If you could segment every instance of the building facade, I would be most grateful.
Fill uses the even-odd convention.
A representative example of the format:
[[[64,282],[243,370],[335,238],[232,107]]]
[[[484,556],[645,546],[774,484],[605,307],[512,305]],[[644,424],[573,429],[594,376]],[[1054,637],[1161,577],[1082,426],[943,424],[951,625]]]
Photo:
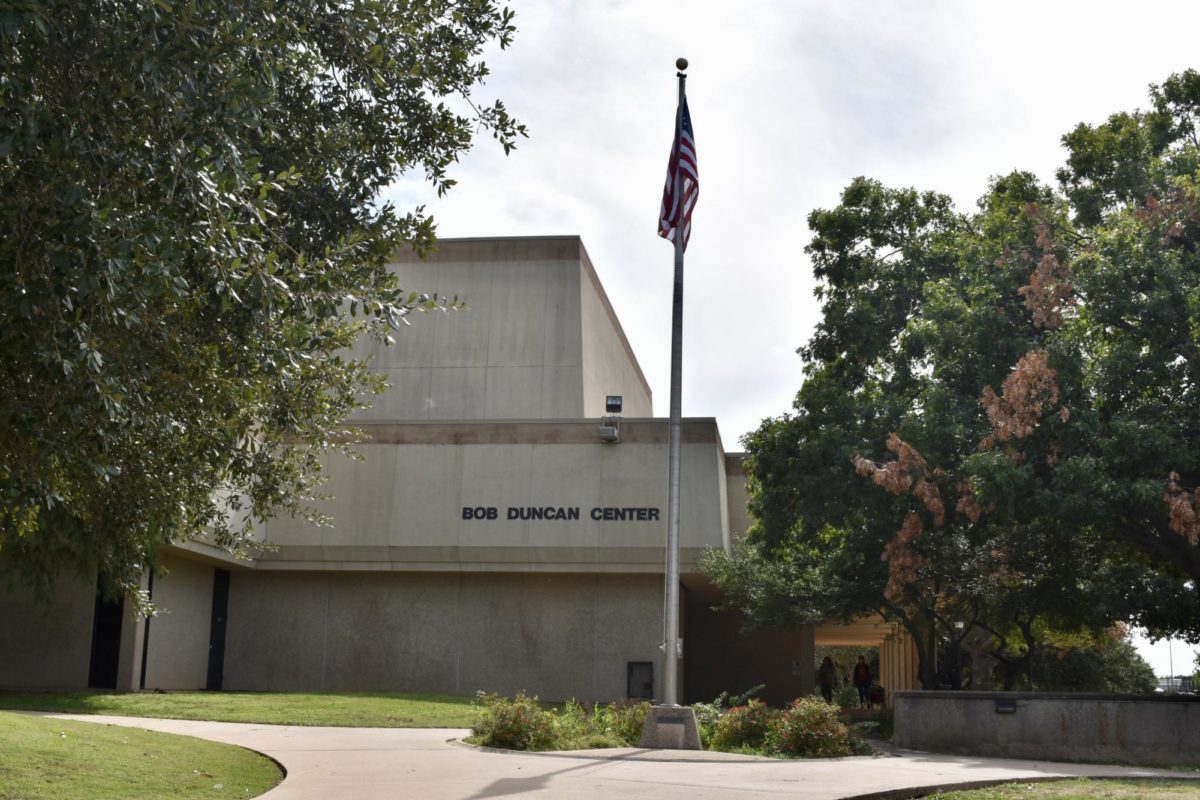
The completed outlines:
[[[707,548],[725,548],[749,526],[740,456],[725,451],[714,419],[687,419],[682,426],[681,612],[684,646],[679,698],[661,697],[663,575],[667,484],[667,420],[653,417],[650,389],[581,242],[577,237],[442,240],[437,255],[424,262],[402,254],[394,265],[402,284],[466,301],[469,310],[420,318],[390,347],[364,340],[357,351],[390,380],[391,389],[349,421],[363,433],[358,461],[333,456],[326,462],[329,528],[290,519],[271,519],[259,531],[268,548],[245,562],[198,542],[172,546],[161,559],[167,573],[147,582],[160,615],[140,620],[96,598],[94,584],[64,581],[55,607],[41,610],[20,593],[0,594],[0,688],[120,688],[328,691],[526,692],[555,700],[607,701],[641,697],[692,702],[766,683],[765,697],[776,702],[812,692],[814,629],[743,634],[739,619],[713,610],[720,597],[697,569]],[[624,398],[615,442],[599,433],[607,396]]]

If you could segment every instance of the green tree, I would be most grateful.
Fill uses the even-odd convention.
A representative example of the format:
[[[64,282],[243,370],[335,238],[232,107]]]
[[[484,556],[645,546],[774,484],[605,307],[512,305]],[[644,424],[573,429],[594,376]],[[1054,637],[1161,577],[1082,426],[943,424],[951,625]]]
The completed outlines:
[[[1200,457],[1200,262],[1200,210],[1195,186],[1200,155],[1193,120],[1200,105],[1200,78],[1190,71],[1152,89],[1153,112],[1118,115],[1098,128],[1080,127],[1063,139],[1071,152],[1057,191],[1020,172],[994,180],[974,214],[956,214],[945,197],[855,180],[837,208],[810,215],[812,259],[824,316],[804,349],[805,379],[791,413],[767,422],[746,440],[755,529],[731,559],[713,555],[708,566],[736,604],[763,621],[802,621],[877,612],[906,626],[918,644],[923,685],[935,685],[939,639],[956,646],[977,627],[991,633],[995,657],[1017,662],[1006,683],[1028,667],[1040,644],[1039,629],[1100,631],[1115,619],[1130,619],[1156,630],[1198,636]]]
[[[453,184],[446,170],[481,131],[492,134],[507,152],[525,129],[501,105],[475,106],[470,95],[488,74],[480,53],[490,42],[505,47],[514,31],[511,13],[489,0],[437,0],[416,4],[379,0],[233,0],[221,4],[177,0],[12,0],[0,3],[0,498],[0,560],[7,572],[45,592],[63,567],[104,576],[111,591],[134,595],[160,544],[201,535],[232,551],[245,546],[253,522],[276,513],[305,513],[322,452],[339,444],[338,424],[378,384],[343,349],[365,332],[383,337],[413,311],[444,306],[440,300],[401,290],[384,265],[398,247],[431,248],[434,224],[419,208],[403,211],[379,202],[379,191],[408,170],[420,170],[441,193]]]
[[[1158,684],[1152,668],[1140,655],[1125,634],[1118,629],[1086,643],[1049,643],[1040,650],[1031,670],[1032,674],[1031,687],[1039,690],[1139,694],[1153,693]]]
[[[753,511],[759,524],[730,560],[714,554],[707,565],[734,603],[765,623],[847,619],[874,611],[905,626],[917,645],[923,686],[939,685],[936,653],[948,644],[960,644],[976,625],[993,633],[995,657],[1026,663],[1038,610],[1103,626],[1109,622],[1102,596],[1082,597],[1062,590],[1099,569],[1100,551],[1093,538],[1064,538],[1029,521],[1020,530],[977,517],[980,510],[968,495],[961,507],[951,500],[965,479],[946,468],[972,452],[991,429],[979,406],[980,387],[999,380],[1027,346],[1008,320],[1022,318],[1018,276],[993,266],[1003,247],[989,240],[1006,236],[1030,200],[1045,194],[1024,174],[998,182],[975,217],[956,214],[945,196],[882,188],[877,182],[859,179],[846,189],[838,209],[814,212],[808,221],[815,235],[810,248],[825,316],[803,351],[806,378],[791,414],[769,421],[747,439]],[[975,361],[945,354],[972,349],[985,355]],[[1040,538],[1034,549],[1013,540]]]

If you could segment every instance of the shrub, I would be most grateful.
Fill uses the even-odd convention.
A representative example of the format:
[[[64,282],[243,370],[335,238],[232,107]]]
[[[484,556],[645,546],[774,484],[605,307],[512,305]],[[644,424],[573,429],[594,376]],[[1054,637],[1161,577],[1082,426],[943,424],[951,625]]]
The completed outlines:
[[[569,750],[636,746],[640,739],[649,703],[599,705],[589,708],[571,699],[556,711],[543,710],[535,697],[518,694],[513,700],[481,692],[475,704],[476,718],[472,733],[474,743],[493,747],[520,750]]]
[[[477,716],[472,732],[480,745],[519,750],[538,750],[551,749],[554,745],[554,716],[542,709],[536,698],[520,693],[513,699],[503,698],[493,694],[480,693],[475,705]]]
[[[831,757],[844,756],[864,752],[864,746],[840,720],[835,707],[825,703],[822,699],[809,697],[797,699],[786,709],[774,717],[765,738],[765,749],[781,755],[807,757]]]
[[[748,704],[766,685],[758,684],[737,695],[730,695],[723,690],[711,703],[696,703],[692,705],[696,718],[702,746],[706,749],[710,749],[715,730],[718,722],[727,709]]]
[[[560,709],[552,715],[553,729],[554,749],[574,749],[574,743],[588,736],[593,733],[593,716],[589,714],[585,708],[575,700],[570,700]]]
[[[757,749],[762,747],[769,729],[780,712],[769,707],[760,700],[752,699],[745,705],[732,708],[720,716],[714,724],[709,746],[716,750]]]
[[[615,703],[604,707],[605,725],[603,729],[620,740],[623,745],[635,747],[639,745],[650,703],[644,701],[636,703]],[[598,707],[596,714],[598,718],[602,715]]]
[[[718,723],[725,710],[719,704],[719,700],[712,703],[696,703],[692,705],[696,718],[702,747],[706,749],[712,749],[712,740]]]
[[[834,704],[843,711],[856,707],[859,699],[857,688],[852,685],[844,685],[835,691],[834,696]]]

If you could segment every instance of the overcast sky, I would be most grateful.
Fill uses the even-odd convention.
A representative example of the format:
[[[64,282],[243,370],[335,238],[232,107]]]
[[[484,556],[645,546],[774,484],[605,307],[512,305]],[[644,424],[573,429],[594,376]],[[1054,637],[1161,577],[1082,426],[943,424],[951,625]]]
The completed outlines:
[[[512,0],[519,31],[510,50],[489,54],[490,78],[477,99],[501,98],[531,133],[508,158],[484,139],[451,172],[460,184],[439,200],[415,174],[388,195],[402,207],[425,203],[445,237],[580,234],[653,390],[656,415],[665,416],[668,404],[672,247],[654,234],[676,111],[675,58],[688,57],[688,94],[697,145],[701,189],[686,261],[683,415],[717,418],[726,450],[740,451],[739,439],[763,419],[787,411],[801,380],[801,364],[794,350],[805,342],[817,318],[812,272],[802,249],[810,236],[804,220],[813,209],[836,206],[840,190],[856,176],[948,193],[965,210],[985,191],[989,176],[1025,168],[1050,181],[1064,157],[1059,138],[1080,121],[1098,123],[1114,112],[1148,106],[1148,85],[1189,67],[1199,67],[1200,2],[995,2],[814,0],[718,2]]]

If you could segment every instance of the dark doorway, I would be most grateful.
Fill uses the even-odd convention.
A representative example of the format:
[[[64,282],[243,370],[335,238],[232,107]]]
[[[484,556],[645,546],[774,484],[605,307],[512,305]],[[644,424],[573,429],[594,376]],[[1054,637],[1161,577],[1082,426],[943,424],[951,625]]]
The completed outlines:
[[[765,686],[756,695],[768,704],[782,707],[795,698],[813,692],[815,672],[811,667],[811,645],[806,643],[803,629],[745,631],[746,619],[738,613],[714,610],[714,601],[688,603],[685,625],[686,657],[684,661],[685,686],[684,703],[710,702],[722,692],[737,695],[761,684]]]
[[[119,667],[122,621],[124,609],[122,597],[115,600],[105,599],[98,586],[95,602],[88,684],[89,688],[106,689],[116,689]]]
[[[230,573],[226,569],[214,569],[214,578],[208,666],[206,686],[208,690],[218,691],[222,689]]]
[[[648,661],[639,661],[635,662],[627,662],[627,697],[633,699],[643,699],[654,700],[654,686],[653,663]]]

